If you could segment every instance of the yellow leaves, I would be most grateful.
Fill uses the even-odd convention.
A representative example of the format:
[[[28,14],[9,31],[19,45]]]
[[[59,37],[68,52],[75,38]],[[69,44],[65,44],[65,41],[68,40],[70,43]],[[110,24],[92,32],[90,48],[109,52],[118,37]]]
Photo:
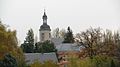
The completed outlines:
[[[0,24],[0,31],[6,31],[6,27],[1,23]]]
[[[57,64],[56,64],[51,61],[47,61],[44,63],[44,67],[58,67]]]
[[[20,48],[16,45],[18,44],[16,35],[16,31],[12,31],[7,29],[1,22],[0,25],[0,59],[1,61],[4,56],[4,54],[9,53],[13,56],[14,56],[17,61],[19,64],[18,63],[19,67],[23,67],[25,63],[24,62],[24,57],[22,52],[21,49],[18,49]]]
[[[6,39],[7,37],[6,32],[4,32],[0,30],[0,43],[3,43]]]
[[[31,67],[42,67],[42,65],[39,61],[35,61],[34,63],[29,66]]]
[[[69,61],[69,64],[66,66],[71,67],[111,67],[111,62],[113,59],[113,63],[114,62],[116,67],[119,67],[120,66],[119,61],[112,57],[110,57],[106,55],[98,55],[93,57],[93,59],[92,59],[88,57],[84,58],[85,59],[80,59],[76,57],[71,55],[72,56],[68,56],[70,57],[68,61]]]
[[[30,67],[57,67],[59,66],[51,61],[47,61],[43,63],[40,63],[38,60],[36,61],[32,64],[31,63]]]
[[[4,56],[7,51],[8,53],[8,47],[4,46],[5,45],[0,44],[0,60],[3,59]]]

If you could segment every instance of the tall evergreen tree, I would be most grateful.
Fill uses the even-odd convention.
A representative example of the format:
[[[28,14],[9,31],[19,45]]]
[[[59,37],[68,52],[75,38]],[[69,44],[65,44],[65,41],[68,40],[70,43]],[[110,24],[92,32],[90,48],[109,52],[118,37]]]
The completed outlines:
[[[26,53],[30,53],[34,52],[34,34],[32,29],[28,30],[28,31],[27,35],[23,44],[21,44],[21,48],[24,50],[22,51]]]
[[[72,29],[71,31],[70,27],[68,27],[67,32],[64,37],[64,39],[63,43],[74,43],[74,39]]]

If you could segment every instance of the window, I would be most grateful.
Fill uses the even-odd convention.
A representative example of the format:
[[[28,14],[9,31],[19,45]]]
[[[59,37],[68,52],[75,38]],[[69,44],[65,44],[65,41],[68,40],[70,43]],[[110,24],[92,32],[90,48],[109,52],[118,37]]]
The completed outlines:
[[[42,33],[41,37],[43,38],[41,38],[43,42],[44,40],[44,33]]]
[[[44,35],[44,33],[41,34]]]

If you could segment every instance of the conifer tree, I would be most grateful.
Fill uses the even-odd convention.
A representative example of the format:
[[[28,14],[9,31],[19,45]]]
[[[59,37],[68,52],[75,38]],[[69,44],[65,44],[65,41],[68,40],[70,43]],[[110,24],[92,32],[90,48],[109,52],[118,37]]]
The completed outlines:
[[[23,44],[21,44],[21,48],[24,50],[22,51],[26,53],[30,53],[34,52],[34,34],[32,29],[30,29],[30,31],[29,29],[25,40]]]
[[[37,53],[45,53],[56,52],[57,50],[55,47],[53,42],[46,40],[48,41],[43,42],[39,42],[35,44],[35,47],[34,52]]]
[[[72,29],[71,31],[70,27],[68,27],[67,32],[64,37],[64,39],[63,43],[74,43],[74,39]]]

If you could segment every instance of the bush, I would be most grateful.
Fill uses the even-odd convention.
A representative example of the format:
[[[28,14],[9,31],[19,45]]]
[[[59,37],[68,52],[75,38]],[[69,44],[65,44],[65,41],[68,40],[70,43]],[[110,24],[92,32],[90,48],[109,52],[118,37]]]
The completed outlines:
[[[18,62],[18,67],[24,67],[25,64],[23,52],[21,50],[18,46],[18,43],[16,35],[16,31],[12,31],[9,29],[7,29],[7,28],[4,24],[0,23],[0,61],[2,61],[7,58],[5,58],[6,56],[6,54],[10,54],[12,56],[10,57],[9,58],[9,59],[13,57],[14,57],[17,62]],[[6,63],[7,65],[7,62]],[[11,65],[11,62],[10,63]]]
[[[3,59],[4,60],[0,60],[0,67],[18,67],[18,66],[17,62],[15,58],[9,54],[6,54]]]
[[[87,58],[80,59],[74,56],[70,56],[68,57],[69,59],[68,58],[69,64],[66,66],[71,67],[120,67],[120,64],[118,60],[112,57],[100,55],[96,55],[98,56],[94,56],[92,59],[89,57],[85,57]]]
[[[58,65],[50,61],[47,61],[43,63],[38,62],[40,61],[36,61],[32,64],[28,66],[33,67],[58,67]]]

